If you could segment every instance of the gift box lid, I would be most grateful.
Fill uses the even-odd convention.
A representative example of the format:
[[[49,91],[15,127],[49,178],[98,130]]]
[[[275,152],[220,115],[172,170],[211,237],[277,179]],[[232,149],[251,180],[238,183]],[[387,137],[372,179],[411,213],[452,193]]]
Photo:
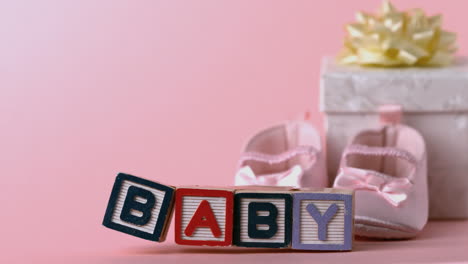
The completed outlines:
[[[333,57],[325,57],[322,63],[320,100],[321,110],[328,113],[354,113],[376,112],[379,105],[386,104],[400,104],[405,112],[463,112],[468,111],[468,58],[459,58],[452,66],[437,68],[425,67],[421,68],[414,67],[410,68],[378,68],[338,65]]]

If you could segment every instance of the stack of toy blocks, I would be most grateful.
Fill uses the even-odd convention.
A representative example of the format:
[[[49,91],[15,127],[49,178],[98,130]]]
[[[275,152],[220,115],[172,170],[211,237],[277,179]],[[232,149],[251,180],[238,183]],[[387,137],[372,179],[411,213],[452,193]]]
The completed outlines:
[[[352,249],[353,235],[353,192],[348,190],[328,189],[295,189],[284,187],[265,187],[260,186],[225,188],[188,187],[178,188],[157,183],[126,174],[118,174],[114,185],[103,223],[106,227],[138,237],[154,241],[164,241],[173,211],[175,211],[175,242],[183,245],[230,246],[266,248],[288,248],[304,250],[348,251]]]

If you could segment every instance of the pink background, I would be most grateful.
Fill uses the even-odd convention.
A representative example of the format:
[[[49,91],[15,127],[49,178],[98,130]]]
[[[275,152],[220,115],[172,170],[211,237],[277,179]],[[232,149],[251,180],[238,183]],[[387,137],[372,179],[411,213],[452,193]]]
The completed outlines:
[[[1,182],[0,239],[2,255],[22,256],[37,255],[111,255],[128,247],[155,247],[159,245],[115,232],[100,226],[115,176],[120,171],[175,185],[188,184],[231,185],[241,145],[259,128],[290,118],[307,109],[311,109],[313,122],[322,130],[322,118],[318,110],[319,65],[322,55],[335,54],[340,49],[344,23],[352,21],[356,10],[375,10],[381,3],[375,0],[274,1],[245,0],[229,1],[211,0],[189,1],[77,1],[65,0],[23,1],[0,1],[0,113],[1,131],[0,146]],[[468,3],[464,0],[429,1],[425,0],[403,1],[393,1],[400,8],[423,7],[431,14],[438,12],[445,14],[444,28],[459,33],[459,54],[467,54],[468,39],[466,26]],[[166,243],[173,243],[173,233],[171,229]]]

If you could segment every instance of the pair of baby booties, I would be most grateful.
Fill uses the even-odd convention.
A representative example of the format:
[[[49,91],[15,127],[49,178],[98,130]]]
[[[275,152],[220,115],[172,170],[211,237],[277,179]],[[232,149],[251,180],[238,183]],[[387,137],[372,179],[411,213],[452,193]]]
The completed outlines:
[[[408,126],[401,124],[401,107],[394,105],[386,105],[379,109],[381,124],[375,129],[365,128],[355,135],[343,152],[338,172],[333,183],[333,188],[350,189],[355,190],[355,234],[364,237],[387,239],[402,239],[414,237],[422,230],[428,219],[427,163],[425,141],[419,132]],[[290,121],[261,131],[252,137],[245,146],[239,162],[239,168],[235,177],[235,185],[258,185],[324,188],[329,186],[325,154],[321,145],[321,139],[318,132],[309,121]]]

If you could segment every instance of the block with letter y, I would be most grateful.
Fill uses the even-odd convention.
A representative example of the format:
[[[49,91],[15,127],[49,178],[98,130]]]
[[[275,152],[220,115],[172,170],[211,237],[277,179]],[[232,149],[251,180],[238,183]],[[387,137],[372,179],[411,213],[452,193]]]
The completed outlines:
[[[353,217],[354,213],[353,204],[353,191],[326,188],[322,190],[304,190],[298,191],[293,194],[293,228],[292,249],[309,250],[338,251],[347,251],[352,250],[353,234]]]
[[[164,185],[124,173],[119,173],[116,178],[109,201],[103,222],[103,225],[109,228],[141,238],[153,241],[161,242],[165,240],[168,224],[169,226],[172,211],[175,188],[171,186]]]

